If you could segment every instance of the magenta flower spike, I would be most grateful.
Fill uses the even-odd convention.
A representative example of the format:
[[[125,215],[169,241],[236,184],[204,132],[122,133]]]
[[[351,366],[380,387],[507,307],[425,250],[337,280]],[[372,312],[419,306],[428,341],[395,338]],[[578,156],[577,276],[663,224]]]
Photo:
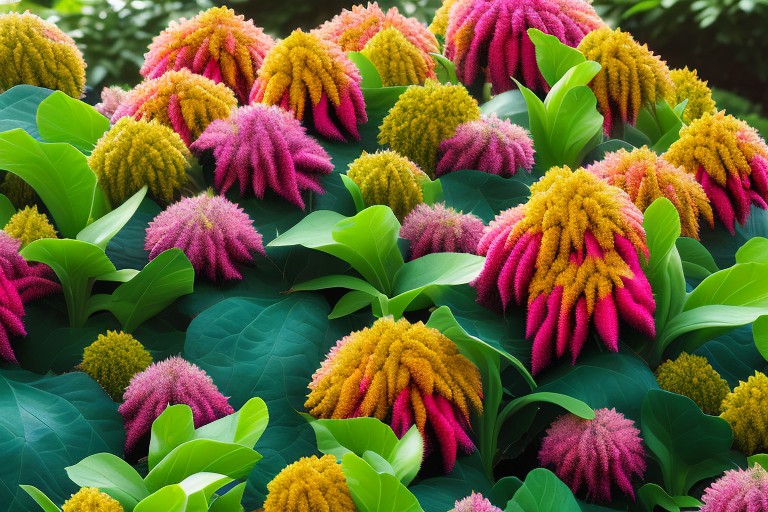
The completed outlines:
[[[422,203],[415,208],[405,219],[400,231],[400,237],[409,240],[411,244],[411,260],[416,259],[428,254],[448,252],[476,254],[477,244],[483,233],[484,226],[481,220],[472,214],[464,214],[457,212],[452,208],[446,208],[442,202],[432,206]]]
[[[724,475],[705,490],[702,500],[704,503],[699,512],[768,512],[768,472],[758,463],[746,470],[742,469],[726,471]]]
[[[473,492],[471,496],[455,502],[455,508],[448,512],[502,512],[500,508],[495,507],[491,502],[478,493]]]
[[[15,336],[26,336],[26,331],[23,324],[22,318],[25,314],[23,304],[18,292],[12,281],[6,277],[4,272],[0,272],[0,358],[15,363],[17,362],[16,358],[10,343],[10,337]]]
[[[128,96],[129,92],[124,90],[118,86],[104,87],[101,93],[101,102],[95,105],[94,104],[94,109],[109,119],[111,119],[117,109]]]

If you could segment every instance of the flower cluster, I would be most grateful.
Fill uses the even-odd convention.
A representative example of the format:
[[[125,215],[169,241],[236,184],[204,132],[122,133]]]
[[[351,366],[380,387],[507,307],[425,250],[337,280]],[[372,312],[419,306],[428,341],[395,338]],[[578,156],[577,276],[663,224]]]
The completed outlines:
[[[705,357],[683,353],[674,361],[670,360],[660,365],[656,372],[656,378],[661,389],[688,397],[700,407],[707,415],[719,415],[721,411],[721,405],[723,401],[730,392],[728,384],[710,364]]]
[[[81,369],[99,383],[112,398],[115,402],[121,402],[125,391],[134,375],[143,371],[153,362],[152,357],[144,348],[142,344],[131,335],[123,332],[107,331],[106,335],[99,335],[97,340],[85,348],[81,365]]]
[[[120,503],[105,493],[100,491],[96,488],[83,487],[62,505],[63,512],[124,512]]]
[[[702,499],[703,503],[699,512],[768,512],[768,472],[758,463],[747,469],[730,470],[706,489]]]
[[[768,377],[761,372],[757,372],[745,382],[741,382],[724,400],[721,408],[722,412],[721,417],[731,425],[735,442],[742,452],[748,455],[768,449]]]
[[[21,249],[33,242],[40,239],[49,238],[57,238],[57,232],[51,224],[46,214],[38,212],[37,204],[30,207],[28,206],[18,212],[11,217],[3,230],[9,235],[21,242]]]
[[[432,22],[431,23],[428,28],[434,35],[445,37],[449,21],[450,9],[460,0],[443,0],[441,5],[436,12]]]
[[[303,512],[316,511],[339,512],[357,512],[343,472],[334,455],[325,455],[319,459],[315,456],[302,458],[285,468],[267,485],[268,493],[264,506],[264,512]]]
[[[502,512],[500,508],[495,507],[491,502],[478,493],[473,492],[470,496],[459,501],[455,501],[455,508],[448,512]]]
[[[436,78],[434,70],[435,64],[433,60],[424,54],[394,27],[390,27],[378,33],[366,44],[361,53],[371,61],[381,76],[382,82],[385,87],[393,86],[422,85],[427,78]]]
[[[713,114],[717,113],[715,101],[712,98],[712,92],[707,85],[707,82],[699,79],[696,69],[691,71],[686,67],[683,69],[675,69],[670,71],[670,75],[675,87],[674,91],[675,95],[674,106],[688,100],[683,115],[683,120],[687,125],[706,114]]]
[[[94,109],[109,119],[111,119],[118,108],[128,96],[129,92],[118,86],[104,87],[101,93],[101,102],[95,105],[94,104]]]
[[[405,219],[400,231],[400,237],[410,241],[411,259],[416,259],[428,254],[450,252],[476,254],[478,243],[483,233],[484,226],[482,220],[471,214],[465,214],[457,212],[452,208],[446,208],[442,202],[431,206],[424,204],[418,204]]]

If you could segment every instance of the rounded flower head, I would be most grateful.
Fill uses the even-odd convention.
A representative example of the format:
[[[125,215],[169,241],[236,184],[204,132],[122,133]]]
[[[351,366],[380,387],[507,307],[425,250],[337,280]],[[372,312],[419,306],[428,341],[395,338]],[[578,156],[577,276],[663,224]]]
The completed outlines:
[[[203,193],[197,196],[185,198],[171,205],[154,219],[146,230],[145,250],[150,251],[150,260],[166,250],[174,248],[181,249],[189,259],[197,274],[204,274],[212,281],[243,278],[238,269],[238,264],[252,261],[252,255],[254,251],[266,256],[261,236],[253,226],[253,222],[243,210],[225,198],[207,193]]]
[[[500,120],[494,113],[487,117],[459,125],[454,136],[440,143],[437,155],[436,177],[458,170],[475,170],[507,177],[514,176],[521,167],[530,173],[534,163],[534,153],[533,142],[525,129],[513,124],[508,120]]]
[[[623,149],[609,154],[601,161],[591,166],[587,169],[610,184],[627,192],[635,205],[643,212],[658,198],[664,197],[670,200],[676,208],[680,216],[682,236],[699,239],[699,215],[703,218],[714,228],[713,212],[706,194],[693,175],[686,172],[684,168],[672,165],[644,146],[629,152]]]
[[[743,226],[749,218],[751,205],[768,210],[768,147],[755,129],[722,111],[714,115],[705,115],[680,131],[680,140],[673,143],[663,158],[674,165],[684,167],[687,172],[695,176],[707,195],[717,216],[733,235],[736,221]]]
[[[263,198],[266,190],[271,190],[303,209],[305,205],[300,192],[307,189],[322,195],[325,191],[320,183],[320,176],[331,172],[334,167],[328,154],[315,140],[306,134],[303,125],[289,113],[276,106],[255,104],[233,110],[228,119],[214,121],[190,148],[198,154],[211,149],[216,160],[215,185],[222,195],[238,180],[242,197],[251,189],[258,198]]]
[[[194,74],[185,68],[178,71],[170,71],[155,79],[146,80],[131,91],[115,112],[111,120],[114,124],[123,117],[130,116],[138,120],[156,120],[161,124],[173,129],[182,139],[187,146],[194,142],[212,121],[227,118],[231,110],[236,107],[237,101],[232,91],[223,84],[218,84],[202,76]]]
[[[705,357],[683,353],[675,361],[669,360],[659,366],[656,372],[656,377],[660,388],[667,391],[688,397],[700,407],[705,414],[712,415],[719,415],[722,402],[731,391],[726,380],[721,378],[718,372],[714,370]]]
[[[95,105],[94,104],[94,109],[109,119],[111,119],[117,109],[128,96],[129,92],[118,86],[113,86],[111,87],[103,87],[101,94],[101,102]]]
[[[470,496],[460,501],[455,501],[455,508],[448,512],[502,512],[500,508],[495,507],[491,502],[478,493],[473,492]]]
[[[106,336],[100,334],[95,342],[85,348],[81,367],[83,371],[99,383],[111,397],[114,401],[121,402],[125,391],[134,375],[143,371],[153,362],[152,357],[144,348],[142,344],[129,334],[123,332],[107,331]]]
[[[675,105],[679,104],[688,99],[683,115],[683,120],[687,125],[706,114],[713,114],[717,112],[715,102],[712,98],[712,92],[707,85],[707,82],[699,79],[695,69],[691,71],[686,67],[683,69],[675,69],[670,71],[670,77],[674,83]]]
[[[181,18],[178,22],[172,21],[169,27],[153,40],[145,57],[145,61],[140,73],[150,79],[158,77],[168,71],[177,71],[184,68],[210,79],[217,83],[223,83],[233,90],[242,102],[246,102],[251,88],[267,53],[274,45],[272,38],[254,25],[252,20],[245,21],[243,16],[226,7],[214,7],[190,19]]]
[[[744,454],[751,455],[759,451],[764,451],[768,449],[768,377],[760,372],[756,372],[754,376],[749,377],[747,382],[742,382],[723,400],[721,408],[722,412],[721,417],[731,425],[735,443]]]
[[[424,438],[427,450],[439,447],[446,473],[452,470],[459,447],[468,454],[474,451],[474,445],[468,436],[470,413],[482,413],[482,386],[479,372],[473,363],[460,354],[455,344],[435,329],[425,327],[423,323],[412,324],[404,319],[396,321],[388,317],[377,320],[372,327],[354,332],[338,342],[309,385],[311,391],[305,405],[313,417],[339,419],[357,417],[375,417],[383,421],[388,420],[397,437],[402,437],[415,423]]]
[[[411,86],[402,94],[383,121],[378,140],[381,145],[388,144],[393,150],[410,159],[431,176],[435,173],[437,151],[441,142],[454,136],[459,125],[471,121],[480,119],[480,111],[476,100],[472,98],[462,85],[441,84],[432,80],[427,80],[424,86]]]
[[[360,189],[366,207],[374,205],[385,205],[390,207],[397,218],[401,221],[419,204],[423,203],[422,182],[429,181],[429,177],[412,162],[393,151],[385,150],[370,154],[363,152],[362,156],[350,163],[346,175],[355,182]]]
[[[758,463],[748,469],[729,470],[719,479],[706,489],[702,499],[704,505],[700,508],[700,512],[768,512],[768,472]]]
[[[492,94],[498,94],[516,87],[511,78],[516,78],[530,89],[547,91],[549,87],[538,69],[534,46],[527,33],[528,28],[535,28],[558,38],[562,43],[575,48],[586,34],[605,25],[587,0],[461,0],[450,9],[449,20],[445,36],[446,43],[445,55],[454,62],[459,80],[469,86],[479,80],[492,83]]]
[[[428,28],[434,35],[445,37],[449,21],[449,15],[451,7],[456,4],[460,0],[443,0],[441,5],[436,12],[432,22],[431,23]]]
[[[29,12],[21,14],[16,13],[0,14],[0,93],[17,85],[26,84],[61,91],[74,98],[81,98],[85,89],[85,64],[82,54],[71,37],[67,35],[54,25]]]
[[[51,224],[47,216],[43,213],[38,212],[38,207],[35,205],[31,207],[28,206],[14,214],[9,220],[4,229],[6,233],[20,241],[22,249],[31,243],[37,240],[47,238],[57,238],[57,232]]]
[[[125,402],[118,408],[124,420],[127,435],[125,450],[129,454],[141,439],[150,432],[152,423],[169,405],[187,404],[193,412],[194,426],[198,428],[211,422],[233,413],[234,409],[229,404],[226,397],[221,394],[210,378],[203,370],[177,356],[151,365],[144,371],[133,376],[123,396]]]
[[[604,118],[604,133],[609,136],[614,129],[623,130],[623,123],[635,124],[640,109],[644,106],[655,106],[657,102],[673,94],[674,85],[671,81],[666,63],[652,53],[647,47],[636,42],[631,35],[618,29],[614,30],[606,27],[592,32],[584,37],[578,48],[588,60],[598,62],[602,67],[589,85],[597,98],[598,109]]]
[[[150,194],[162,203],[169,203],[187,181],[186,171],[191,167],[191,155],[179,135],[171,129],[154,120],[136,120],[130,117],[120,119],[98,142],[88,160],[89,166],[97,176],[100,188],[104,191],[114,206],[120,205],[147,184]]]
[[[619,318],[649,338],[655,337],[655,303],[650,286],[640,266],[638,252],[648,257],[642,214],[623,191],[606,183],[584,169],[572,171],[566,167],[552,169],[531,188],[531,197],[528,203],[501,214],[488,227],[478,246],[478,253],[487,257],[483,270],[473,284],[478,293],[478,302],[494,310],[505,310],[512,301],[528,307],[526,337],[533,338],[532,369],[535,374],[549,365],[553,353],[562,358],[568,347],[574,363],[587,337],[591,318],[603,343],[614,352],[618,351]]]
[[[568,485],[575,494],[582,490],[587,491],[580,493],[592,501],[611,502],[611,486],[616,484],[624,494],[634,498],[634,492],[631,481],[634,474],[642,477],[646,467],[644,450],[639,430],[634,427],[634,422],[626,418],[614,409],[597,409],[593,420],[586,420],[571,414],[566,414],[553,422],[542,442],[539,458],[541,465],[553,468],[558,478]]]
[[[316,511],[339,512],[357,512],[343,472],[334,455],[325,455],[320,458],[315,456],[302,458],[285,468],[267,485],[268,493],[264,506],[264,512],[295,512]]]
[[[419,204],[405,219],[400,231],[400,237],[408,240],[411,245],[411,259],[416,259],[428,254],[450,252],[476,254],[477,244],[483,233],[484,226],[482,220],[471,214],[465,214],[457,212],[452,208],[446,208],[442,202],[434,205]]]
[[[434,61],[406,39],[398,29],[391,27],[380,32],[370,39],[361,52],[372,62],[381,76],[382,82],[385,87],[393,86],[422,85],[427,78],[436,78],[434,71]]]
[[[91,488],[83,487],[67,501],[62,506],[63,512],[124,512],[121,504],[104,492],[100,492],[97,488]]]
[[[16,174],[8,172],[5,177],[4,181],[0,185],[0,192],[8,198],[16,209],[21,209],[27,206],[31,206],[38,202],[40,198],[32,187]]]

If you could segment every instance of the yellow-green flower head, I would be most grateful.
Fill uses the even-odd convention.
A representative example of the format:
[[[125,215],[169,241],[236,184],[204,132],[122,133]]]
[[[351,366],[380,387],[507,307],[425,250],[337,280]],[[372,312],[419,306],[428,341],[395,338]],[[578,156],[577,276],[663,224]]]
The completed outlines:
[[[434,61],[429,58],[414,45],[396,28],[390,27],[378,33],[368,41],[361,53],[367,57],[374,65],[378,71],[385,87],[394,86],[423,85],[427,78],[436,78],[434,71]]]
[[[411,86],[403,93],[385,118],[380,128],[379,141],[381,145],[388,144],[395,151],[415,162],[419,167],[432,177],[435,171],[437,150],[441,142],[454,136],[459,125],[480,119],[480,111],[476,100],[470,96],[464,86],[447,84],[443,85],[436,81],[428,79],[424,86]]]
[[[444,37],[446,33],[449,21],[449,15],[451,7],[459,1],[457,0],[443,0],[441,7],[436,12],[432,22],[428,28],[433,34]]]
[[[690,70],[686,67],[683,69],[670,70],[670,77],[675,85],[674,94],[674,101],[675,105],[679,104],[688,99],[683,115],[683,121],[688,124],[706,114],[713,114],[717,112],[715,102],[712,98],[712,92],[707,85],[707,82],[699,79],[697,74],[697,70]]]
[[[604,117],[604,131],[608,136],[614,128],[620,129],[623,122],[633,125],[642,106],[654,106],[659,101],[672,95],[674,87],[666,63],[652,53],[647,47],[636,42],[631,35],[618,29],[614,30],[606,27],[595,30],[586,35],[578,47],[587,59],[600,63],[602,68],[589,85],[597,98],[599,111]]]
[[[732,429],[735,443],[743,454],[750,455],[768,450],[768,377],[760,372],[756,372],[754,376],[749,377],[747,382],[742,381],[725,399],[722,404],[722,413],[720,417],[728,421]]]
[[[144,349],[143,345],[131,335],[120,331],[107,331],[107,335],[99,335],[97,340],[85,348],[81,367],[83,371],[97,381],[116,402],[122,402],[123,395],[133,376],[146,370],[153,362],[152,356]]]
[[[667,391],[688,397],[700,407],[705,414],[712,415],[718,415],[721,410],[721,404],[730,391],[728,384],[710,364],[705,357],[683,353],[675,360],[668,360],[659,367],[656,372],[656,377],[660,388]]]
[[[268,493],[264,506],[264,512],[357,512],[343,472],[334,455],[325,455],[320,458],[315,456],[302,458],[284,469],[267,485]]]
[[[30,206],[36,203],[39,199],[39,197],[32,187],[17,175],[8,172],[2,184],[0,184],[0,192],[8,198],[16,209],[20,209],[26,206]]]
[[[421,183],[425,181],[429,181],[429,177],[412,162],[406,158],[391,150],[386,150],[370,154],[365,152],[348,166],[347,176],[353,180],[359,187],[366,207],[374,205],[385,205],[390,207],[397,218],[401,221],[419,204],[423,202]]]
[[[26,207],[12,216],[5,227],[4,230],[7,234],[20,241],[22,249],[31,243],[37,240],[47,238],[57,238],[57,232],[51,224],[47,216],[43,213],[38,212],[37,204],[30,207]]]
[[[0,93],[17,85],[24,84],[59,90],[72,97],[79,98],[83,95],[85,88],[85,64],[82,54],[71,37],[67,35],[54,25],[29,12],[22,14],[14,13],[0,14]]]
[[[124,117],[117,122],[98,142],[87,163],[97,176],[100,188],[105,191],[113,206],[121,204],[144,186],[148,186],[150,194],[160,201],[166,203],[172,202],[175,194],[187,181],[186,170],[190,168],[191,154],[178,134],[171,129],[156,121],[136,120],[131,117]]]
[[[123,509],[119,502],[108,495],[95,488],[83,487],[67,501],[62,506],[63,512],[123,512]]]

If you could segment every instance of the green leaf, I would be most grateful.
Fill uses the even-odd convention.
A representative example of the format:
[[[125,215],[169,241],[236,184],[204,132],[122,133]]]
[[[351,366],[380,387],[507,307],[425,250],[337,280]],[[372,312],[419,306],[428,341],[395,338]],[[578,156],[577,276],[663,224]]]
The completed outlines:
[[[0,193],[0,229],[4,228],[12,216],[16,214],[16,209],[8,198],[4,195]]]
[[[507,503],[511,500],[516,492],[524,483],[517,478],[518,477],[508,476],[500,479],[495,483],[490,493],[487,497],[495,507],[506,507]]]
[[[99,453],[83,459],[75,465],[66,468],[67,476],[80,487],[94,487],[108,494],[122,505],[124,510],[129,512],[141,501],[149,495],[147,487],[141,477],[136,470],[121,458],[108,453]]]
[[[458,455],[454,468],[448,475],[422,479],[418,484],[409,489],[417,498],[421,506],[428,512],[443,512],[454,507],[455,502],[464,498],[475,492],[488,496],[492,485],[487,477],[479,452],[475,452],[467,456]]]
[[[351,195],[358,213],[365,209],[365,204],[363,199],[362,194],[357,184],[350,178],[345,174],[340,174],[340,177],[344,185],[347,189]]]
[[[39,104],[52,94],[52,90],[42,88],[29,85],[18,85],[0,94],[0,132],[4,132],[19,128],[25,131],[34,138],[40,140],[36,116]]]
[[[761,465],[764,469],[768,470],[768,455],[764,454],[756,454],[748,458],[748,463],[750,467],[756,465]]]
[[[382,80],[378,71],[372,62],[362,53],[353,51],[349,51],[347,54],[348,58],[356,65],[362,78],[361,87],[374,89],[383,87]]]
[[[487,102],[480,106],[481,113],[487,115],[496,114],[499,119],[504,120],[508,119],[512,123],[527,129],[529,128],[529,122],[528,107],[525,98],[520,90],[514,89],[497,95]]]
[[[156,512],[161,510],[165,512],[186,512],[187,496],[183,489],[178,485],[172,485],[159,490],[143,500],[135,507],[134,512]]]
[[[458,85],[459,81],[456,74],[455,66],[451,60],[440,54],[436,53],[429,53],[430,57],[435,61],[435,71],[438,81],[442,84],[450,83],[451,84]]]
[[[342,467],[355,505],[362,512],[424,512],[416,498],[394,475],[377,473],[367,462],[355,454],[350,452],[343,457]]]
[[[528,114],[528,121],[527,125],[534,143],[536,153],[534,155],[537,165],[545,172],[557,164],[552,156],[553,149],[549,139],[549,121],[547,111],[543,102],[531,90],[514,80],[526,103]]]
[[[250,448],[255,446],[267,427],[269,420],[269,416],[267,406],[261,398],[253,397],[246,402],[238,411],[232,414],[201,427],[194,432],[194,439],[208,439],[237,444]]]
[[[465,213],[471,213],[479,217],[486,223],[494,219],[496,215],[503,211],[527,201],[530,194],[528,187],[514,178],[510,179],[495,175],[473,170],[461,170],[442,176],[439,180],[442,186],[446,206],[452,207],[457,211]],[[524,169],[517,172],[524,173]]]
[[[675,244],[679,254],[682,263],[684,274],[689,277],[703,279],[720,270],[711,255],[701,243],[694,239],[685,237],[681,237],[677,239]]]
[[[329,315],[329,319],[333,319],[340,318],[353,313],[368,306],[372,306],[378,297],[379,303],[378,305],[380,308],[382,303],[386,304],[387,299],[384,295],[377,292],[375,295],[364,291],[353,290],[347,293],[339,299]]]
[[[152,424],[148,460],[148,466],[149,470],[153,469],[163,458],[175,448],[185,442],[192,440],[195,433],[192,410],[188,405],[184,404],[170,405],[158,416]]]
[[[427,180],[421,181],[421,186],[424,203],[431,205],[444,201],[444,194],[441,181],[439,178],[432,181]]]
[[[542,468],[538,468],[529,472],[523,484],[517,491],[511,501],[515,504],[524,512],[581,512],[580,508],[570,489],[549,470]],[[516,509],[508,507],[505,512]]]
[[[211,501],[216,491],[230,483],[233,479],[221,474],[206,472],[200,472],[189,476],[177,485],[185,492],[187,503],[186,508],[186,512],[208,512]]]
[[[119,207],[89,225],[77,234],[76,239],[90,243],[105,250],[112,239],[128,222],[132,217],[142,202],[148,190],[146,185]]]
[[[757,237],[749,240],[736,252],[735,257],[737,263],[748,263],[752,262],[757,263],[768,263],[768,239],[761,237]]]
[[[646,512],[654,512],[654,508],[658,506],[669,512],[680,512],[680,508],[672,497],[667,494],[662,488],[655,484],[649,483],[642,486],[637,492],[637,498],[639,502],[643,507]]]
[[[211,506],[210,512],[241,512],[242,510],[241,501],[247,483],[243,482],[230,490],[224,495],[217,498]]]
[[[586,59],[581,52],[562,43],[556,36],[545,34],[539,30],[531,27],[527,32],[536,49],[536,60],[540,71],[550,87],[554,86],[564,75],[569,69],[581,63],[585,62]]]
[[[329,275],[294,285],[291,289],[290,292],[301,291],[310,291],[326,289],[338,287],[342,288],[346,288],[363,292],[375,296],[380,293],[377,289],[367,282],[354,276],[344,275]]]
[[[45,512],[61,512],[59,508],[42,492],[34,486],[26,485],[20,485],[21,488],[26,491]]]
[[[695,354],[706,357],[715,370],[726,380],[731,388],[738,386],[740,381],[745,381],[757,371],[768,374],[768,363],[764,359],[756,346],[757,338],[762,335],[754,331],[752,325],[745,325],[735,329],[728,334],[720,336],[704,344]]]
[[[768,211],[752,206],[747,220],[744,226],[735,222],[735,232],[733,236],[718,219],[714,230],[703,227],[700,231],[700,240],[713,257],[719,268],[727,268],[735,264],[735,255],[740,248],[756,237],[768,238]]]
[[[752,327],[755,345],[758,350],[765,360],[768,361],[768,316],[763,315],[755,320]]]
[[[550,122],[550,144],[556,151],[559,165],[566,165],[573,169],[578,167],[584,157],[602,141],[603,117],[596,109],[597,101],[593,92],[585,85],[579,85],[568,90],[563,97],[561,105],[554,115],[547,112],[550,117],[555,116]]]
[[[635,147],[627,142],[616,139],[612,139],[607,141],[606,141],[599,144],[588,152],[580,164],[582,166],[586,166],[603,160],[607,154],[624,149],[629,152],[633,151]]]
[[[586,61],[569,69],[565,74],[552,88],[545,99],[544,104],[549,121],[547,126],[551,127],[560,111],[564,101],[565,96],[574,88],[585,86],[597,75],[601,68],[599,63],[592,61]]]
[[[148,225],[162,210],[154,201],[145,197],[141,202],[138,208],[125,225],[113,237],[108,243],[106,250],[107,255],[117,269],[140,269],[145,267],[149,261],[149,251],[144,250],[144,242]]]
[[[110,121],[88,104],[73,98],[60,91],[56,91],[47,98],[41,102],[37,111],[37,123],[41,138],[47,142],[61,142],[70,144],[86,155],[90,155],[97,143],[104,133],[110,129]]]

